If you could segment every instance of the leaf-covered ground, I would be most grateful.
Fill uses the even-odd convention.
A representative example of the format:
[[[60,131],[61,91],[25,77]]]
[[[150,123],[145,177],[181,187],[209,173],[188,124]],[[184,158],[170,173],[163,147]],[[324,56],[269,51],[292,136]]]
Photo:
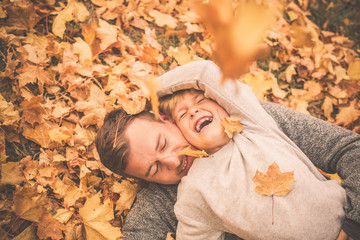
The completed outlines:
[[[93,141],[106,113],[120,106],[130,113],[139,112],[146,107],[156,87],[155,77],[177,66],[199,59],[214,59],[214,44],[217,32],[206,30],[195,13],[189,9],[187,1],[167,0],[148,1],[134,0],[68,0],[2,0],[0,4],[0,156],[1,163],[0,208],[0,239],[115,239],[121,236],[121,226],[139,187],[133,180],[116,176],[100,165]],[[240,79],[250,85],[259,99],[276,102],[360,133],[360,97],[359,18],[357,1],[333,0],[312,1],[290,1],[285,5],[282,15],[271,30],[267,31],[266,41],[271,47],[269,54],[251,65],[250,70]]]

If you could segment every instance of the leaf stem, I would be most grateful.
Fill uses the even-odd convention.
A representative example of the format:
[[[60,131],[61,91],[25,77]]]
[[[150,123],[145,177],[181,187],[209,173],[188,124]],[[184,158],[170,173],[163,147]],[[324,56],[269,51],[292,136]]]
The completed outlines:
[[[274,195],[270,196],[272,197],[272,225],[274,225]]]

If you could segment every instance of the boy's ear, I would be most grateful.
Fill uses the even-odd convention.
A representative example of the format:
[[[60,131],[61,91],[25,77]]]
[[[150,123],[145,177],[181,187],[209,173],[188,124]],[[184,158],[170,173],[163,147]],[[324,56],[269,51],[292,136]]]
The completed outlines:
[[[172,120],[167,116],[163,113],[161,112],[160,111],[158,115],[160,120],[163,121],[167,121],[172,122]]]

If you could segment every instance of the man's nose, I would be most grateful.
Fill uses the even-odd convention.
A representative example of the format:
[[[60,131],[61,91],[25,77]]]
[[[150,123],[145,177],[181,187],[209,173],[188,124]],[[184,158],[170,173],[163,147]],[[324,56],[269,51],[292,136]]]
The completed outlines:
[[[179,166],[180,162],[179,156],[178,154],[174,155],[176,154],[166,157],[162,158],[161,160],[161,164],[171,170],[174,169],[175,169]]]
[[[199,110],[195,108],[192,108],[192,110],[191,108],[189,112],[191,117],[194,117],[196,113],[197,114],[199,111]]]

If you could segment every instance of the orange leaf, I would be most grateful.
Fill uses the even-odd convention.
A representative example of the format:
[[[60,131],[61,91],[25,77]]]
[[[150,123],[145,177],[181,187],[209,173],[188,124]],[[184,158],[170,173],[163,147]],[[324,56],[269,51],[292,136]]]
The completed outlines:
[[[240,118],[234,117],[225,117],[222,121],[221,123],[224,128],[225,128],[225,133],[229,136],[227,137],[232,138],[233,136],[233,132],[238,133],[242,131],[242,126],[240,122],[239,123]]]
[[[191,146],[189,146],[185,148],[180,151],[179,155],[186,155],[198,158],[204,157],[208,157],[209,155],[203,150],[193,150],[192,151]]]
[[[253,180],[256,185],[255,192],[261,195],[272,196],[285,196],[292,191],[291,187],[295,182],[294,171],[290,172],[286,172],[282,173],[279,168],[275,161],[268,169],[266,174],[262,173],[257,170]]]

